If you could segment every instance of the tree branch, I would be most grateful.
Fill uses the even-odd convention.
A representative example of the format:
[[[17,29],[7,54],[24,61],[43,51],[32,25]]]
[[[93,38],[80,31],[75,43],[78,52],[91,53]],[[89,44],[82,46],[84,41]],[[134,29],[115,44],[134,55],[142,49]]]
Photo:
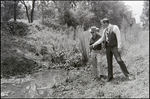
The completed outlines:
[[[27,19],[28,17],[28,21],[30,24],[30,18],[29,17],[27,5],[25,4],[24,0],[20,0],[23,5],[24,5],[26,9]]]

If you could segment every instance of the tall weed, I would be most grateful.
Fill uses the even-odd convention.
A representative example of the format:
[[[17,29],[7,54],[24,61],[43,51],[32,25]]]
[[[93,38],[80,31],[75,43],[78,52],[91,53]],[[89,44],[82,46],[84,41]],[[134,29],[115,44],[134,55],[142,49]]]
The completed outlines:
[[[89,37],[90,37],[87,31],[85,32],[83,28],[84,27],[78,26],[77,29],[77,36],[80,42],[79,43],[79,48],[82,54],[84,61],[85,62],[89,61],[88,60],[89,54]]]
[[[142,46],[145,45],[143,41],[144,40],[146,40],[146,42],[148,42],[147,39],[148,40],[146,36],[144,38],[145,33],[144,35],[144,31],[142,31],[142,28],[137,24],[133,24],[132,27],[128,27],[126,30],[126,34],[125,31],[124,32],[122,28],[121,30],[121,34],[122,42],[123,50],[125,53],[134,51],[138,49],[141,49]]]

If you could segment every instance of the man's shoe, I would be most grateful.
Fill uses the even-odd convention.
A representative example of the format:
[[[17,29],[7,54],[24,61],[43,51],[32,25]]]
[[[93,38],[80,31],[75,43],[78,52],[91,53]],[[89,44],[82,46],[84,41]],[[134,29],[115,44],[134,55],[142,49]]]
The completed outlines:
[[[97,78],[93,78],[92,81],[95,81],[96,79]]]
[[[134,80],[135,78],[135,76],[131,74],[128,74],[128,77],[125,77],[130,80]]]
[[[99,81],[101,79],[97,77],[95,78],[93,78],[92,81]]]
[[[107,83],[108,82],[114,78],[112,77],[108,77],[107,79]]]
[[[104,75],[100,75],[100,78],[106,79],[107,77]]]

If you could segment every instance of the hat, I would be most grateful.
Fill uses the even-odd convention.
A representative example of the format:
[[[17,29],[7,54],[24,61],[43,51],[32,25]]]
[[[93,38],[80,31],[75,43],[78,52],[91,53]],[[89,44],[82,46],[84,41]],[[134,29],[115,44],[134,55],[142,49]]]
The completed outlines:
[[[97,27],[96,26],[92,26],[89,31],[90,32],[95,32]]]
[[[108,18],[104,18],[100,21],[104,22],[105,21],[109,21]]]

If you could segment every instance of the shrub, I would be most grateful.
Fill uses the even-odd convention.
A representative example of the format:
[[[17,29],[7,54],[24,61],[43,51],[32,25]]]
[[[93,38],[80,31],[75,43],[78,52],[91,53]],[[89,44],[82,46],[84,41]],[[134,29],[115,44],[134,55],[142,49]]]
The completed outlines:
[[[31,59],[26,58],[24,54],[28,54],[28,52],[36,53],[37,52],[36,47],[32,45],[27,43],[26,40],[20,39],[22,38],[17,36],[11,35],[10,35],[6,33],[3,31],[1,32],[3,32],[1,39],[2,43],[1,41],[1,75],[3,75],[5,77],[13,76],[18,75],[30,73],[32,73],[33,70],[34,72],[34,68],[37,67],[38,64]]]
[[[20,58],[16,57],[12,57],[14,56],[6,58],[5,58],[1,64],[1,74],[5,77],[19,75],[23,74],[32,73],[32,71],[33,71],[36,66],[37,68],[37,63],[30,59],[24,58],[26,57],[20,57],[22,58],[18,57]]]
[[[48,51],[46,46],[42,46],[40,53],[42,55],[48,54]]]
[[[11,21],[7,22],[1,22],[1,27],[3,32],[4,30],[6,34],[7,33],[13,35],[23,36],[27,35],[28,29],[28,25],[22,22],[14,22]]]
[[[86,63],[84,61],[81,53],[77,53],[73,55],[66,60],[66,63],[69,65],[67,66],[80,67],[82,66]]]
[[[54,29],[55,30],[62,30],[60,29],[65,30],[67,29],[67,26],[65,25],[61,25],[58,23],[48,18],[44,20],[44,25],[48,26],[49,27]]]
[[[56,52],[52,53],[52,57],[51,62],[55,64],[65,64],[65,59],[66,61],[65,54],[65,53],[61,51],[58,52],[54,51]]]

